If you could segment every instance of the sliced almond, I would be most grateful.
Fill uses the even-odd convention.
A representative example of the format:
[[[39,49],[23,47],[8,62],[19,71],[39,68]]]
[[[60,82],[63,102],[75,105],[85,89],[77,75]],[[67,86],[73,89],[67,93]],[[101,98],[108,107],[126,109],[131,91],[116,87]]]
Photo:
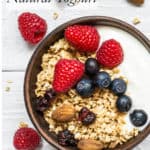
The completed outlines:
[[[52,117],[53,119],[58,122],[68,122],[72,120],[74,118],[75,114],[75,109],[73,105],[71,104],[63,104],[63,105],[59,107],[54,111],[53,110]]]
[[[78,148],[81,150],[102,150],[104,148],[103,143],[100,142],[100,141],[89,139],[85,139],[87,140],[80,140],[78,143]]]

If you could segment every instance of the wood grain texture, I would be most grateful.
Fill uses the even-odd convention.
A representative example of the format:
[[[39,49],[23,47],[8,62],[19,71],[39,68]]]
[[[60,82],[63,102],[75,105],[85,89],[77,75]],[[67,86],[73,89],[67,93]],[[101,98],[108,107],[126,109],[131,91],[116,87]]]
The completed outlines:
[[[78,17],[92,15],[102,15],[114,17],[124,20],[131,24],[134,17],[139,17],[141,20],[141,24],[135,26],[141,31],[150,39],[150,21],[149,17],[150,11],[150,1],[146,0],[146,2],[143,6],[139,8],[132,5],[128,3],[123,0],[116,0],[118,1],[110,0],[99,0],[94,4],[87,5],[79,4],[77,6],[71,7],[65,6],[67,5],[63,3],[59,4],[54,1],[49,4],[30,4],[32,5],[26,4],[17,4],[10,0],[10,4],[6,4],[5,0],[3,2],[3,18],[2,16],[3,29],[2,33],[3,47],[2,51],[3,53],[3,99],[3,132],[2,130],[3,136],[3,150],[13,150],[12,141],[13,135],[20,121],[24,121],[28,123],[31,127],[32,125],[27,114],[24,106],[23,95],[23,86],[24,72],[26,68],[28,62],[32,54],[36,47],[37,46],[32,46],[27,44],[23,40],[20,35],[17,28],[17,17],[21,12],[26,11],[31,11],[39,14],[47,20],[48,24],[48,33],[50,32],[59,25],[71,19]],[[144,142],[137,146],[134,150],[149,150],[150,144],[150,135]],[[55,150],[54,148],[45,142],[44,142],[42,150]],[[59,13],[59,17],[56,21],[52,17],[54,12]],[[10,91],[6,93],[5,88],[10,86]],[[12,80],[14,83],[7,83],[8,80]]]

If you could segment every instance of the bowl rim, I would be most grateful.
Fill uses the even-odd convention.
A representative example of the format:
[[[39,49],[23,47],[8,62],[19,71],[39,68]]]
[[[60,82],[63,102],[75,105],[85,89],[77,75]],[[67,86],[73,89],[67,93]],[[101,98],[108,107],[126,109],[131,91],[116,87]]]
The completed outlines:
[[[48,143],[52,145],[56,148],[62,150],[66,150],[66,148],[61,146],[57,143],[49,136],[44,131],[40,126],[38,122],[34,116],[34,114],[31,106],[30,97],[29,92],[28,94],[29,88],[29,83],[30,75],[32,70],[33,64],[33,60],[35,60],[40,50],[40,48],[44,46],[44,43],[50,36],[55,34],[63,30],[69,25],[77,24],[81,24],[87,22],[102,22],[99,24],[104,25],[106,25],[114,27],[117,27],[129,33],[136,38],[145,46],[149,53],[150,53],[150,40],[142,33],[137,29],[131,25],[119,19],[114,18],[105,16],[87,16],[83,17],[80,17],[66,22],[60,25],[48,34],[42,41],[35,50],[30,59],[25,73],[24,82],[24,100],[26,109],[30,119],[32,122],[34,126],[41,135]],[[115,150],[128,150],[134,147],[145,139],[150,133],[150,123],[148,123],[147,127],[136,137],[138,138],[135,137],[133,141],[127,145],[125,149],[115,148]]]

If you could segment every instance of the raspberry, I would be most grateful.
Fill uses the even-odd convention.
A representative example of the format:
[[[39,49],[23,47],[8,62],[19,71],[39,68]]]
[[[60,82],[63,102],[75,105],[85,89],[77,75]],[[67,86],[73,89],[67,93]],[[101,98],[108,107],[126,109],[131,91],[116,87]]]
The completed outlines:
[[[47,26],[46,21],[36,14],[34,14],[27,12],[22,13],[19,17],[18,20],[19,31],[20,29],[21,34],[25,40],[32,44],[35,44],[39,42],[44,36],[47,30]]]
[[[65,37],[70,44],[78,50],[84,52],[93,52],[97,50],[99,45],[100,37],[100,36],[97,31],[96,28],[95,28],[91,26],[85,25],[72,25],[74,26],[69,26],[65,31]]]
[[[25,128],[21,128],[17,130],[14,136],[14,140],[13,141],[14,147],[18,150],[33,150],[37,148],[40,144],[41,139],[37,132],[33,129],[32,128],[24,127]]]
[[[83,76],[84,72],[84,64],[77,60],[70,60],[66,59],[62,59],[60,60],[59,60],[55,67],[54,78],[53,84],[53,88],[55,91],[56,92],[66,92],[75,85],[78,81]]]
[[[121,47],[120,43],[113,39],[111,39],[106,41],[105,41],[97,52],[96,57],[97,57],[97,61],[102,65],[105,67],[112,68],[117,66],[122,63],[123,59],[124,56],[122,47]]]

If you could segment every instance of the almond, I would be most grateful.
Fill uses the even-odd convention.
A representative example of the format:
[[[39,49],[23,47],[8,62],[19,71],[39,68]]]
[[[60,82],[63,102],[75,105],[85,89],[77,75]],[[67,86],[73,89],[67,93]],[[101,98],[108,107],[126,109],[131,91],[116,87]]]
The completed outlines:
[[[104,148],[103,144],[99,141],[90,139],[86,139],[84,140],[80,140],[78,143],[78,148],[81,150],[102,150]]]
[[[71,104],[63,104],[63,105],[59,107],[55,110],[53,111],[52,116],[53,119],[58,122],[68,122],[72,120],[74,118],[75,114],[75,109],[73,105]]]
[[[128,0],[131,2],[136,5],[140,5],[144,3],[144,0]]]

